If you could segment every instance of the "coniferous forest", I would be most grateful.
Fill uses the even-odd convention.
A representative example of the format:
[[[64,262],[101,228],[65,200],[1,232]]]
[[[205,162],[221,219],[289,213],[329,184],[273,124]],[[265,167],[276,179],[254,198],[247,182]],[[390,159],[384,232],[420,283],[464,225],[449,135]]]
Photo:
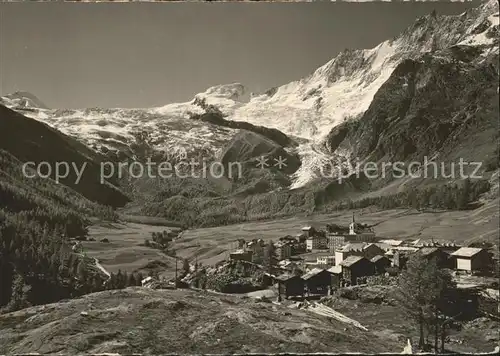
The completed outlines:
[[[142,276],[122,273],[108,277],[97,269],[93,259],[72,251],[70,239],[86,237],[92,218],[112,221],[118,218],[112,208],[92,202],[72,190],[49,179],[25,178],[21,170],[22,164],[8,152],[0,150],[0,310],[5,311],[16,310],[27,306],[48,303],[106,289],[122,288],[127,286],[140,284]]]

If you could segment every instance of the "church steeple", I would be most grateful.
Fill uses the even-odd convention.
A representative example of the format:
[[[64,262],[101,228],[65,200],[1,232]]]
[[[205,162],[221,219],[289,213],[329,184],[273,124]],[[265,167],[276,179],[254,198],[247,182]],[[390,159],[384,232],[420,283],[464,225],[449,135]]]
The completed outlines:
[[[356,234],[355,227],[356,226],[355,221],[354,213],[353,211],[352,220],[352,221],[349,226],[349,233],[350,235],[354,235]]]

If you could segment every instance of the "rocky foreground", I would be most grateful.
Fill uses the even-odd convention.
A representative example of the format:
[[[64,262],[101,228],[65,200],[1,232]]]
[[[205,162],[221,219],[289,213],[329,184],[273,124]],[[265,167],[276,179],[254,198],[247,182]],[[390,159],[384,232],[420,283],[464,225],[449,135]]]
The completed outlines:
[[[378,336],[370,331],[363,331],[353,326],[303,310],[292,309],[282,305],[234,296],[188,290],[154,290],[136,287],[118,291],[109,291],[87,295],[78,299],[29,308],[0,316],[0,352],[9,354],[34,352],[43,353],[150,353],[263,353],[298,352],[328,352],[343,353],[354,350],[358,352],[400,352],[404,346],[401,342]]]

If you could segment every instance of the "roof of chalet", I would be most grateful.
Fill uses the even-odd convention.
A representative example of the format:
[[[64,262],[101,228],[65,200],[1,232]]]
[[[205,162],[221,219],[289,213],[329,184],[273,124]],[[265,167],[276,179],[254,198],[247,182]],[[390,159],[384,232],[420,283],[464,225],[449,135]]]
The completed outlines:
[[[283,282],[296,278],[301,279],[301,277],[296,275],[286,273],[276,277],[279,281],[283,281]]]
[[[333,266],[327,270],[329,272],[333,274],[338,274],[342,273],[342,266],[340,265],[335,265],[337,266]]]
[[[365,259],[364,257],[360,256],[350,256],[344,260],[340,263],[340,265],[346,267],[350,267],[357,263],[363,259]]]
[[[434,247],[424,247],[419,250],[420,254],[424,256],[428,256],[438,251],[438,248]]]
[[[400,247],[395,247],[391,249],[394,251],[405,251],[414,252],[418,251],[418,249],[417,247],[403,246],[398,246]]]
[[[325,269],[315,268],[312,269],[312,270],[302,276],[302,279],[307,280],[319,274],[324,271],[326,271]]]
[[[384,258],[388,260],[387,257],[386,257],[382,255],[376,255],[378,256],[374,256],[370,261],[374,263],[382,259],[384,259]]]
[[[304,226],[302,229],[302,231],[308,231],[314,229],[314,227],[310,226]]]
[[[383,239],[385,240],[381,240],[378,242],[393,246],[399,246],[405,241],[400,240],[390,239]]]
[[[484,250],[485,249],[479,248],[463,247],[451,254],[452,256],[465,257],[471,257],[475,255]]]

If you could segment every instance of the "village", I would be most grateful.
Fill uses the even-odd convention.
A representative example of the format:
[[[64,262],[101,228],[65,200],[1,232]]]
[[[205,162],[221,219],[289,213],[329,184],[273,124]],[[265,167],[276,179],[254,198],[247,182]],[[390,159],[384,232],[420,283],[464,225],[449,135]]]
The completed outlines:
[[[303,227],[301,232],[295,236],[284,236],[276,242],[265,243],[263,239],[255,239],[251,241],[237,240],[237,248],[229,254],[230,261],[239,261],[261,265],[269,251],[273,251],[276,257],[276,268],[264,273],[278,289],[278,298],[311,297],[331,294],[337,288],[365,284],[368,277],[380,275],[385,276],[397,276],[405,266],[411,254],[418,253],[427,259],[436,258],[439,267],[451,269],[458,283],[457,286],[463,288],[481,288],[483,277],[490,275],[494,264],[494,253],[486,248],[461,246],[452,242],[429,240],[411,240],[381,239],[377,237],[373,227],[356,222],[353,214],[352,222],[347,227],[334,224],[326,226],[326,231],[310,226]],[[468,283],[459,283],[465,279]]]
[[[462,246],[453,242],[436,240],[408,239],[386,239],[378,237],[373,227],[356,221],[354,214],[350,225],[327,224],[324,230],[310,226],[304,226],[296,236],[284,236],[275,241],[266,241],[260,237],[250,240],[240,239],[234,242],[234,246],[225,259],[213,266],[201,266],[195,261],[185,261],[184,272],[179,271],[169,285],[210,289],[228,293],[241,293],[259,290],[275,291],[277,302],[283,299],[295,299],[300,300],[315,299],[332,294],[337,289],[346,287],[364,285],[370,280],[395,279],[404,268],[411,255],[417,253],[427,260],[436,259],[438,267],[451,270],[458,289],[465,292],[475,293],[491,289],[498,260],[492,248],[488,246]],[[236,286],[242,281],[226,281],[232,288],[222,288],[206,283],[208,275],[215,276],[227,274],[228,270],[236,266],[245,271],[239,277],[249,277],[257,272],[261,272],[261,282],[242,286]],[[161,284],[150,275],[143,282],[144,286]]]

